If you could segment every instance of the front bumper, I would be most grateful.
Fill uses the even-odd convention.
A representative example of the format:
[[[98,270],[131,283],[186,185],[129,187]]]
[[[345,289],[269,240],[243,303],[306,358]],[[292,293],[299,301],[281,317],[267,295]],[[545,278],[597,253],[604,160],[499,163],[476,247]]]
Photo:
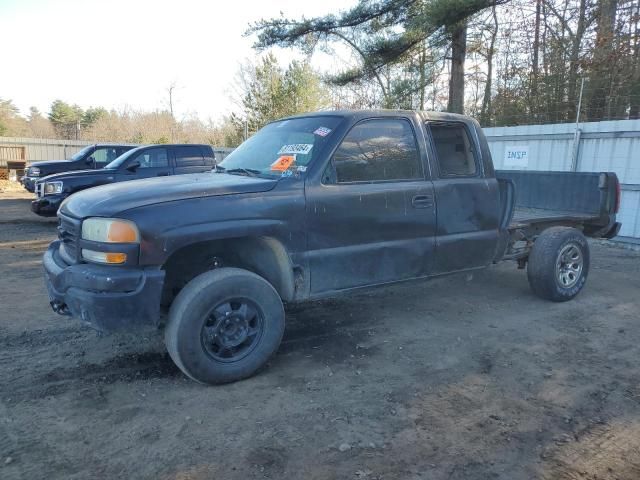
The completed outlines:
[[[110,331],[144,325],[157,325],[160,318],[160,304],[165,272],[157,268],[133,268],[87,264],[67,265],[58,254],[60,242],[55,240],[49,247],[44,256],[45,278],[51,306],[56,313],[73,316],[102,331]]]
[[[21,182],[25,189],[30,192],[33,193],[35,192],[35,186],[36,182],[41,178],[39,177],[31,177],[26,176],[22,177]]]
[[[55,216],[61,203],[68,195],[48,195],[38,198],[31,202],[31,208],[32,212],[42,216],[50,217]]]

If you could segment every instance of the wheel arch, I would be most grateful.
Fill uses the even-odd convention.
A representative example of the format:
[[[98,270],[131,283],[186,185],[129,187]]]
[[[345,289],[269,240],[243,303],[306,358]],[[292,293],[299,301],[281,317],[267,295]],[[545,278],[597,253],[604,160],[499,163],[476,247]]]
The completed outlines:
[[[162,268],[166,271],[162,305],[168,306],[183,287],[192,279],[206,271],[221,267],[235,267],[250,271],[262,277],[272,285],[278,293],[283,301],[289,301],[294,298],[295,288],[293,265],[285,247],[277,238],[266,236],[249,236],[200,241],[184,245],[169,255]]]

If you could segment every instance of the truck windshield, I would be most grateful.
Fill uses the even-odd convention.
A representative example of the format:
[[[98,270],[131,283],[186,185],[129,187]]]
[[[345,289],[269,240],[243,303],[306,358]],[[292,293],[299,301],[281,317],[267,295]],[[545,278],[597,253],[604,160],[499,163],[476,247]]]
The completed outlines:
[[[253,175],[278,176],[288,176],[296,172],[304,172],[309,164],[314,160],[341,121],[341,117],[326,115],[277,121],[267,125],[243,143],[237,148],[218,165],[218,170],[232,173]]]
[[[73,155],[71,156],[70,160],[75,161],[82,159],[93,147],[93,145],[90,145],[86,147],[77,152]]]

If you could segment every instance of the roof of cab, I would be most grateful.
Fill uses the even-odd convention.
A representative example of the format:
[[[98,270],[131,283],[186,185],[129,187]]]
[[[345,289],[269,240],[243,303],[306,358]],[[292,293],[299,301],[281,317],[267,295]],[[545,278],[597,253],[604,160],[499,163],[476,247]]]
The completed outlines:
[[[470,121],[470,117],[464,115],[446,112],[426,111],[401,110],[385,109],[379,109],[377,110],[326,110],[299,114],[288,117],[286,119],[300,118],[318,116],[338,116],[348,118],[348,117],[358,119],[373,117],[398,116],[414,116],[416,113],[422,116],[425,120],[444,121]]]
[[[92,146],[99,147],[130,147],[132,148],[140,146],[139,144],[121,143],[96,143]]]
[[[139,145],[135,148],[140,150],[145,148],[168,147],[181,147],[188,146],[203,147],[212,149],[214,147],[210,146],[212,145],[206,144],[185,143],[181,144],[149,144]]]

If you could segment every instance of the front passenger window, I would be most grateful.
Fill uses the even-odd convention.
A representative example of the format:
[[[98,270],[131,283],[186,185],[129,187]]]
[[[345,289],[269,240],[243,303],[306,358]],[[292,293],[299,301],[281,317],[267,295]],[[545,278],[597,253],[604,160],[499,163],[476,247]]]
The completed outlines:
[[[166,148],[153,148],[144,151],[133,160],[134,162],[137,161],[141,164],[139,168],[157,168],[168,167],[168,159],[167,152]]]
[[[423,178],[420,157],[412,127],[408,121],[400,119],[374,119],[361,122],[351,129],[335,152],[333,159],[333,166],[335,170],[335,182],[340,183],[393,181],[419,179]]]

